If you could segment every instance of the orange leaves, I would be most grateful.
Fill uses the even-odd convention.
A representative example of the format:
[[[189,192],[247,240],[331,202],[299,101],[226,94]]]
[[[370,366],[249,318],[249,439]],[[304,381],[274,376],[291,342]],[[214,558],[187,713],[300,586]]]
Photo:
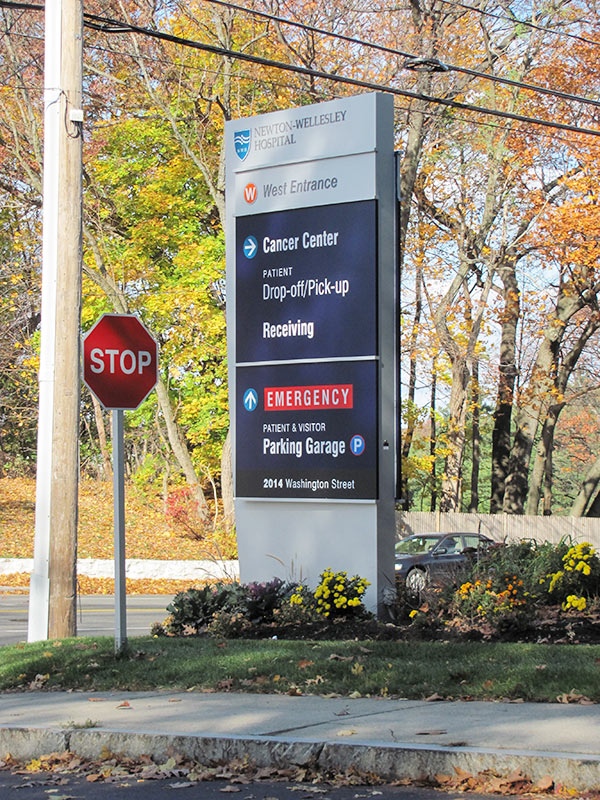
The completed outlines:
[[[161,498],[149,493],[145,496],[129,484],[126,488],[126,558],[170,560],[198,560],[206,558],[235,557],[235,534],[219,533],[199,541],[190,538],[186,526],[165,515]],[[0,483],[0,554],[5,558],[32,558],[35,520],[35,481],[30,478],[1,478]],[[78,545],[78,558],[113,559],[112,483],[87,480],[81,482]],[[127,578],[127,594],[173,594],[186,589],[193,583],[189,580],[151,579],[131,579]],[[92,577],[78,575],[78,589],[81,594],[114,594],[114,582],[112,578]],[[0,576],[0,584],[26,591],[29,585],[29,575],[25,572]]]
[[[126,578],[126,591],[128,595],[154,594],[167,595],[173,595],[199,584],[189,580],[161,579],[134,579]],[[82,595],[114,595],[114,580],[110,578],[101,578],[81,575],[77,577],[78,593]],[[13,573],[0,575],[0,583],[4,586],[11,588],[11,593],[16,593],[28,592],[30,577],[28,573]]]
[[[161,496],[150,493],[144,494],[130,484],[126,486],[126,558],[174,560],[193,560],[214,557],[235,557],[235,536],[220,534],[218,540],[207,537],[201,542],[189,538],[187,528],[166,517]],[[33,558],[33,547],[35,503],[35,481],[30,478],[1,478],[0,483],[0,552],[4,558]],[[86,480],[80,483],[78,558],[113,559],[113,508],[112,483]]]
[[[473,774],[459,767],[454,767],[454,775],[444,774],[436,774],[434,778],[438,785],[443,786],[446,790],[451,789],[456,791],[483,792],[507,795],[542,793],[551,791],[554,787],[554,781],[551,776],[545,776],[535,783],[519,769],[515,770],[507,776],[499,776],[489,770]]]

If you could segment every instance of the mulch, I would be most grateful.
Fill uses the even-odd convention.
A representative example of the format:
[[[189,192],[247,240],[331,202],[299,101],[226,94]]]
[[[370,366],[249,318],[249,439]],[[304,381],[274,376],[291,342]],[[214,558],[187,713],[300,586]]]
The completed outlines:
[[[244,631],[244,638],[273,638],[295,640],[315,640],[432,641],[481,641],[526,642],[542,644],[600,644],[600,612],[591,612],[585,615],[565,613],[560,606],[549,606],[540,609],[527,625],[507,626],[499,630],[486,623],[470,623],[464,620],[452,620],[447,624],[440,620],[434,620],[429,624],[416,624],[409,622],[387,623],[372,619],[340,619],[282,625],[274,623],[253,625]]]

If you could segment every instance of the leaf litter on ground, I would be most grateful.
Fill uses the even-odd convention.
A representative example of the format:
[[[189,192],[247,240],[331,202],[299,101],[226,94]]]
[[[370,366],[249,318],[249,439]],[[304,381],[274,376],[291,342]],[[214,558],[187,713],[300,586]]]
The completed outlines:
[[[512,796],[530,796],[577,797],[583,800],[600,800],[600,792],[576,792],[571,788],[556,782],[550,774],[534,781],[519,769],[503,775],[490,770],[473,773],[456,766],[452,774],[438,773],[428,779],[410,779],[384,780],[371,773],[351,769],[345,772],[322,770],[311,764],[284,768],[257,766],[245,759],[233,760],[225,764],[203,764],[174,753],[161,763],[144,754],[136,758],[115,754],[105,748],[99,759],[88,759],[69,751],[50,753],[25,762],[19,761],[7,754],[0,762],[0,770],[27,776],[30,785],[68,786],[69,776],[85,777],[89,783],[114,783],[131,777],[138,781],[171,779],[170,788],[185,789],[201,782],[222,780],[228,782],[220,791],[224,793],[240,793],[242,787],[253,782],[286,782],[288,790],[303,792],[305,797],[327,793],[332,786],[414,786],[435,788],[456,792],[472,792]],[[371,797],[382,793],[371,789],[367,794],[358,794],[354,797]],[[43,781],[33,781],[32,775],[43,775]]]

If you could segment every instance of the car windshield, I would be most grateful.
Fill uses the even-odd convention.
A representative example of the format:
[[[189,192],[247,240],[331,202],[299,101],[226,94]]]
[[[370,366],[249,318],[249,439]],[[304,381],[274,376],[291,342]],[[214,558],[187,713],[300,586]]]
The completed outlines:
[[[396,555],[414,555],[425,554],[431,551],[440,541],[440,537],[436,536],[418,536],[398,541],[395,547]]]

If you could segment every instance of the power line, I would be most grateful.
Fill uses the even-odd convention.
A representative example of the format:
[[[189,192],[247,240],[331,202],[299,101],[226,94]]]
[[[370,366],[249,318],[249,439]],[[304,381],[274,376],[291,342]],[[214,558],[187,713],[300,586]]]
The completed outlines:
[[[353,86],[374,91],[380,91],[414,100],[441,105],[450,108],[493,116],[504,119],[592,136],[600,136],[600,131],[509,112],[427,95],[373,82],[283,62],[181,37],[136,25],[84,12],[84,24],[88,27],[106,33],[136,33],[160,40],[221,56],[263,66]],[[9,0],[0,0],[0,6],[26,8],[33,10],[42,10],[43,6]]]
[[[401,56],[409,60],[420,61],[419,56],[383,45],[369,42],[353,37],[338,33],[331,32],[324,29],[302,23],[269,13],[247,8],[226,0],[204,0],[208,2],[252,14],[259,17],[305,30],[390,54]],[[506,85],[548,95],[567,100],[591,105],[600,108],[600,102],[554,89],[548,89],[537,84],[531,84],[439,61],[435,59],[435,66],[441,71],[451,71],[461,73]],[[443,2],[450,2],[450,0],[443,0]]]
[[[458,7],[478,13],[483,16],[488,16],[496,19],[510,22],[517,25],[520,25],[551,34],[557,36],[561,36],[577,40],[587,44],[599,46],[600,42],[595,41],[581,35],[571,33],[567,31],[558,31],[526,20],[522,20],[515,17],[501,15],[455,0],[440,0],[441,3]]]
[[[594,136],[600,136],[600,130],[582,128],[566,123],[553,122],[510,112],[487,108],[410,91],[373,82],[287,63],[206,43],[199,42],[159,31],[155,31],[132,24],[84,13],[85,24],[100,31],[111,33],[131,32],[222,56],[325,80],[329,80],[375,91],[381,91],[412,99],[458,109],[480,113],[525,123]],[[0,5],[8,2],[8,0],[0,0]]]
[[[186,72],[200,71],[210,75],[219,75],[219,70],[177,62],[164,58],[163,59],[144,54],[134,54],[126,50],[113,49],[96,45],[85,45],[86,49],[95,50],[113,55],[120,55],[134,60],[139,59],[160,65],[173,66]],[[466,117],[456,116],[455,119],[466,124],[484,128],[491,128],[501,131],[513,131],[512,126],[491,122],[485,122],[479,119],[470,119]],[[241,73],[230,77],[237,81],[260,82],[267,83],[272,86],[285,89],[291,89],[295,88],[294,84],[275,81],[271,78],[262,81],[255,76]],[[529,132],[530,136],[551,138],[555,141],[570,141],[562,136],[539,130]],[[442,118],[445,112],[430,110],[419,110],[425,117]],[[398,113],[410,112],[410,105],[400,105],[396,102],[395,109]],[[320,92],[323,98],[327,97],[326,93]],[[83,92],[91,97],[93,93]]]
[[[135,54],[123,49],[114,49],[97,45],[86,45],[85,49],[103,52],[113,55],[120,55],[134,60],[141,59],[145,61],[161,65],[172,66],[187,72],[199,71],[211,75],[217,76],[220,71],[216,69],[210,69],[205,66],[196,66],[144,54]],[[272,78],[262,80],[253,75],[243,74],[232,75],[231,78],[238,81],[260,82],[284,89],[295,89],[294,84],[276,81]],[[457,120],[473,126],[491,128],[503,131],[509,131],[513,130],[512,126],[455,116]],[[538,137],[550,137],[556,140],[569,141],[556,135],[542,131],[530,132],[530,135]],[[425,116],[443,118],[444,112],[429,110],[419,110]],[[399,112],[410,112],[410,105],[403,106],[396,104],[395,109]],[[321,91],[323,99],[330,96]],[[84,93],[91,97],[93,93],[84,91]]]
[[[419,57],[415,54],[330,31],[266,12],[248,8],[226,0],[204,0],[208,2],[247,13],[258,17],[357,45],[393,55],[400,56],[410,61],[420,61]],[[469,68],[442,62],[435,60],[437,68],[443,71],[451,71],[464,74],[505,85],[595,107],[600,107],[600,101],[549,88],[479,71]],[[443,2],[479,12],[491,16],[505,19],[520,24],[521,21],[481,11],[475,7],[452,0],[441,0]],[[0,5],[21,7],[42,8],[32,4],[22,3],[16,2],[0,2]],[[106,31],[113,33],[128,32],[119,30]],[[541,28],[552,33],[551,29]],[[88,18],[93,15],[83,14]],[[591,42],[591,40],[581,40]]]

